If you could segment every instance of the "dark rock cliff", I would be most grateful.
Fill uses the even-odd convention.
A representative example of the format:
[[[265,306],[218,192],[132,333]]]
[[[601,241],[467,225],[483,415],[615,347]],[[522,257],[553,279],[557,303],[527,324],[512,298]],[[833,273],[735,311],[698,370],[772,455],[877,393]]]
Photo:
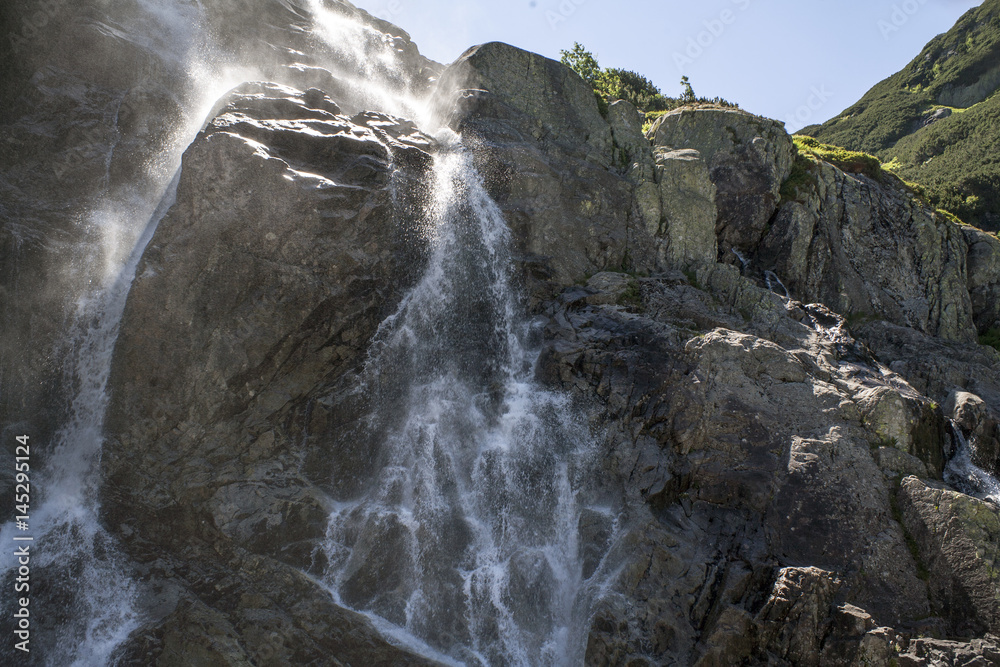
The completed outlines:
[[[460,133],[512,233],[517,280],[540,336],[536,381],[571,397],[597,441],[597,469],[589,489],[617,510],[614,532],[606,516],[583,512],[577,529],[585,576],[607,573],[585,628],[587,665],[873,665],[1000,664],[1000,510],[953,474],[959,447],[989,474],[1000,469],[1000,353],[976,344],[977,334],[999,324],[1000,245],[993,236],[943,220],[897,187],[817,163],[814,184],[783,200],[780,188],[792,169],[793,145],[780,123],[733,110],[689,107],[665,115],[643,136],[640,114],[625,102],[613,104],[604,118],[585,83],[562,64],[495,42],[472,49],[440,74],[431,101],[441,123]],[[101,519],[129,557],[141,591],[142,625],[116,653],[121,665],[433,664],[385,639],[368,618],[337,604],[319,579],[326,565],[321,547],[332,507],[359,493],[383,455],[358,384],[380,324],[394,313],[427,266],[431,241],[421,227],[437,140],[405,118],[363,110],[357,96],[316,72],[305,80],[277,75],[227,92],[183,156],[175,199],[138,264],[114,353],[101,473]],[[362,607],[380,586],[395,587],[393,541],[373,544],[344,601]],[[426,87],[433,69],[400,37],[413,78]],[[294,25],[294,2],[271,25]],[[29,167],[15,161],[4,172],[8,182]],[[435,648],[447,654],[448,628]]]

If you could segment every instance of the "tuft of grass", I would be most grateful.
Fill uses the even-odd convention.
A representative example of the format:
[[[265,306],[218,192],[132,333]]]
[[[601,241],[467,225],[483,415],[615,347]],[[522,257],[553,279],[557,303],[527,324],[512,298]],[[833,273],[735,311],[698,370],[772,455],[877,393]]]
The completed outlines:
[[[915,196],[923,203],[927,205],[930,205],[929,195],[927,190],[923,185],[902,179],[903,184],[911,191],[911,193]]]
[[[633,279],[628,285],[624,292],[619,297],[617,303],[621,306],[631,309],[641,309],[642,303],[641,294],[638,282]]]
[[[942,208],[937,208],[935,211],[937,214],[949,221],[959,225],[967,225],[959,217],[949,211]]]
[[[818,189],[818,182],[814,174],[814,166],[811,160],[801,153],[796,153],[792,168],[788,177],[782,184],[780,191],[781,203],[799,200],[800,193],[810,190],[814,192]]]
[[[862,152],[849,150],[839,147],[825,144],[812,137],[801,135],[793,135],[793,141],[800,154],[812,155],[818,159],[828,162],[849,173],[863,174],[877,180],[882,180],[884,174],[880,160],[872,155]]]
[[[992,328],[979,337],[979,344],[992,347],[1000,352],[1000,328]]]
[[[902,166],[897,157],[893,157],[889,162],[881,164],[884,171],[894,172],[900,169]]]

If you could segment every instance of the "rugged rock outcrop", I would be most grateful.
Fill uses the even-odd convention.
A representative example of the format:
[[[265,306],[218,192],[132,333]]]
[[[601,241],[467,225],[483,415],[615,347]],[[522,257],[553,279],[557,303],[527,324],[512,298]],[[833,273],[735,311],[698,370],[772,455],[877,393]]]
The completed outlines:
[[[584,82],[559,64],[500,43],[471,49],[443,74],[433,102],[451,128],[461,132],[513,233],[528,306],[542,323],[537,381],[571,394],[600,441],[594,494],[614,511],[581,513],[579,535],[587,580],[601,585],[587,632],[586,664],[932,665],[935,660],[995,659],[997,510],[941,484],[958,439],[949,424],[986,437],[1000,409],[1000,353],[975,345],[976,323],[991,321],[989,296],[999,283],[992,240],[935,218],[896,188],[819,164],[816,190],[781,205],[780,188],[791,167],[791,142],[776,123],[734,111],[700,107],[669,114],[643,139],[636,110],[618,103],[604,119]],[[356,493],[380,455],[379,443],[357,425],[367,413],[357,375],[380,324],[392,312],[425,267],[427,240],[419,224],[435,142],[404,119],[376,113],[344,114],[334,91],[257,83],[236,88],[185,154],[175,204],[160,225],[138,269],[116,347],[102,472],[105,521],[124,543],[143,581],[148,623],[123,649],[123,658],[146,664],[422,664],[427,661],[385,643],[363,617],[338,607],[318,581],[326,519],[334,502]],[[392,584],[393,541],[373,545],[356,591],[360,601],[380,576]],[[765,268],[789,286],[779,295],[766,287]],[[748,255],[749,269],[730,264],[733,246]]]
[[[995,504],[983,502],[933,483],[923,482],[913,477],[906,477],[900,486],[899,497],[902,524],[912,537],[929,576],[928,583],[935,611],[947,621],[952,632],[960,636],[975,636],[987,631],[997,634],[1000,627],[1000,577],[995,564],[1000,554],[1000,511]]]
[[[651,133],[649,151],[627,137],[635,123],[626,106],[608,113],[617,154],[629,157],[617,183],[632,195],[632,210],[607,224],[625,224],[626,237],[669,248],[686,224],[704,230],[704,214],[714,199],[719,256],[725,258],[730,243],[751,260],[746,277],[700,253],[697,260],[664,252],[651,256],[630,243],[627,270],[654,273],[654,278],[613,279],[598,273],[583,287],[548,287],[557,296],[540,304],[550,321],[541,375],[596,404],[593,418],[607,427],[607,470],[624,491],[633,533],[620,544],[621,575],[596,613],[588,650],[588,664],[779,662],[795,664],[924,663],[934,652],[908,640],[925,633],[966,634],[961,619],[932,615],[962,603],[953,588],[928,588],[922,553],[902,515],[899,482],[908,475],[939,481],[954,446],[942,404],[954,386],[979,390],[996,409],[990,385],[997,355],[975,345],[975,318],[989,307],[973,307],[970,292],[994,284],[998,275],[981,259],[976,280],[968,278],[969,235],[982,244],[977,256],[988,257],[993,242],[937,218],[891,183],[880,184],[821,163],[814,195],[779,206],[780,189],[792,166],[791,140],[772,123],[731,111],[696,109],[667,115]],[[460,93],[452,127],[473,131],[485,164],[497,159],[515,165],[514,148],[537,152],[547,138],[521,131],[513,142],[504,84],[491,88],[490,67],[477,68],[475,54],[460,67],[476,69],[475,92]],[[582,279],[593,268],[616,268],[613,263],[561,265],[580,247],[575,236],[592,230],[589,219],[580,216],[561,247],[535,251],[557,282]],[[948,349],[948,354],[895,354],[875,333],[893,330]],[[787,296],[823,302],[858,322],[866,316],[888,320],[861,329],[875,353],[849,336],[844,318],[816,305],[804,306]],[[533,218],[529,200],[512,198],[498,185],[498,199],[512,219]],[[787,283],[789,294],[776,295],[748,279],[768,270]],[[665,204],[695,189],[708,205],[690,204],[664,216]],[[695,165],[680,172],[662,168],[670,153]],[[959,650],[989,656],[992,649],[967,645]],[[558,190],[564,202],[579,194],[566,185]],[[714,188],[690,186],[700,178],[706,173]],[[551,70],[536,68],[529,76],[552,77]],[[925,372],[908,364],[936,364]],[[516,127],[532,126],[523,116]]]
[[[251,13],[239,2],[186,3],[148,3],[143,0],[26,0],[3,5],[0,50],[0,303],[0,353],[7,390],[0,395],[0,429],[13,426],[49,441],[67,397],[61,364],[64,354],[53,353],[74,315],[80,293],[105,281],[104,266],[116,263],[143,229],[178,165],[180,152],[206,122],[212,103],[228,89],[247,79],[262,79],[307,88],[318,85],[334,94],[350,114],[379,106],[377,88],[385,84],[414,95],[423,94],[441,67],[423,57],[404,31],[339,0],[316,3],[326,13],[313,17],[314,4],[305,0],[268,0],[256,3]],[[341,19],[342,35],[325,35],[323,18]],[[105,234],[117,237],[120,248],[106,242]]]
[[[969,250],[967,258],[968,286],[971,298],[976,328],[981,333],[985,333],[992,329],[1000,329],[1000,283],[997,278],[1000,274],[1000,238],[971,227],[964,227],[963,231]]]
[[[147,584],[147,608],[155,620],[122,654],[138,664],[424,664],[423,660],[387,645],[364,618],[335,606],[326,590],[300,571],[312,570],[316,542],[323,538],[328,512],[325,496],[304,473],[302,439],[288,429],[291,406],[318,385],[353,370],[364,357],[370,338],[421,270],[423,243],[417,228],[432,141],[408,122],[373,112],[345,117],[334,102],[316,88],[303,92],[272,84],[247,84],[230,93],[221,113],[208,125],[185,154],[176,203],[161,224],[138,269],[120,335],[112,378],[114,396],[106,424],[111,437],[105,446],[103,500],[108,523],[123,537]]]
[[[654,145],[682,149],[696,149],[707,163],[713,183],[717,189],[718,216],[716,230],[721,261],[734,264],[739,260],[734,250],[748,256],[756,249],[780,200],[780,189],[791,170],[795,148],[781,123],[734,110],[707,113],[682,110],[661,116],[649,131]]]
[[[613,154],[611,130],[601,117],[592,90],[574,73],[556,62],[496,42],[469,50],[441,76],[434,103],[442,117],[469,142],[480,142],[478,165],[494,199],[503,209],[524,253],[543,262],[558,282],[570,282],[583,275],[614,267],[621,267],[627,262],[630,247],[637,247],[628,224],[631,201],[623,176],[608,169]]]
[[[967,265],[969,247],[962,228],[940,217],[915,200],[900,185],[880,184],[863,175],[848,174],[823,162],[810,168],[816,186],[801,195],[801,201],[786,202],[777,213],[755,257],[759,270],[772,269],[794,295],[803,299],[820,301],[837,311],[886,320],[946,339],[971,342],[977,338]],[[974,284],[981,303],[990,279],[982,275]],[[989,312],[984,312],[981,319],[989,319]],[[985,311],[993,306],[980,305]]]

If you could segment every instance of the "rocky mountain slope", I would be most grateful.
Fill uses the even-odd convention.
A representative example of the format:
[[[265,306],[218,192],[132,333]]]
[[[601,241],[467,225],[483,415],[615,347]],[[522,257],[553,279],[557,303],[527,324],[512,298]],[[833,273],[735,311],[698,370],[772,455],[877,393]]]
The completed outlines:
[[[619,103],[605,121],[581,79],[557,63],[498,43],[472,50],[445,72],[435,100],[476,153],[488,187],[511,223],[534,308],[547,321],[539,376],[576,396],[601,438],[602,497],[614,498],[625,530],[612,544],[607,526],[581,524],[585,548],[616,562],[615,574],[592,614],[586,664],[821,664],[886,664],[904,654],[916,664],[934,654],[997,657],[998,585],[992,565],[1000,531],[996,506],[943,485],[944,468],[958,443],[947,419],[962,416],[982,466],[996,471],[1000,354],[975,344],[975,319],[995,326],[997,313],[975,307],[972,292],[1000,284],[1000,241],[936,218],[901,191],[816,163],[816,188],[779,207],[778,189],[791,168],[792,142],[777,123],[735,111],[685,110],[663,117],[644,139],[636,111]],[[109,435],[104,462],[106,515],[152,580],[175,589],[141,649],[172,665],[183,661],[164,647],[172,628],[187,627],[190,605],[206,605],[226,637],[246,655],[228,665],[281,654],[301,617],[275,599],[259,599],[265,610],[291,627],[264,640],[243,618],[249,610],[196,587],[189,560],[206,561],[230,573],[229,596],[260,593],[252,572],[316,568],[316,545],[325,537],[324,497],[345,497],[370,460],[365,448],[337,438],[364,414],[349,396],[368,343],[413,279],[421,249],[402,242],[410,226],[385,191],[390,155],[418,182],[434,145],[401,120],[336,115],[333,99],[264,86],[240,92],[187,151],[177,203],[157,231],[132,290],[116,354]],[[747,271],[716,261],[720,242],[744,249]],[[795,300],[766,289],[757,268],[775,271]],[[292,132],[274,122],[278,99],[288,117],[308,126]],[[871,321],[854,328],[820,302]],[[985,258],[973,280],[969,268],[972,251]],[[213,646],[221,630],[208,629],[199,645]],[[303,172],[339,184],[327,191]]]
[[[904,69],[873,87],[862,99],[825,124],[803,128],[802,133],[814,136],[827,143],[875,154],[903,178],[925,186],[933,202],[968,222],[989,230],[1000,230],[1000,201],[997,197],[1000,175],[993,159],[1000,141],[1000,99],[994,95],[1000,86],[1000,2],[989,0],[964,15],[952,29],[929,42],[920,54]]]
[[[508,629],[470,624],[443,607],[419,625],[406,573],[418,559],[407,546],[437,525],[405,523],[384,504],[380,522],[347,521],[345,542],[353,557],[332,584],[331,516],[388,479],[388,428],[372,415],[398,410],[400,371],[373,395],[367,384],[385,334],[431,266],[439,243],[427,229],[435,200],[437,164],[450,151],[467,150],[509,231],[512,280],[533,349],[530,384],[565,398],[591,449],[571,485],[579,505],[567,530],[578,557],[579,627],[565,627],[576,644],[553,665],[1000,665],[1000,507],[1000,351],[977,343],[978,335],[1000,325],[1000,240],[937,215],[902,186],[808,159],[789,193],[795,150],[781,123],[735,110],[689,107],[665,114],[643,135],[641,114],[624,101],[601,113],[588,85],[564,65],[502,43],[473,47],[436,77],[429,98],[438,123],[361,108],[358,99],[319,75],[243,83],[223,95],[183,156],[175,195],[136,268],[114,351],[100,468],[99,519],[127,559],[124,569],[136,584],[138,626],[115,651],[111,664],[178,665],[518,664],[503,654],[478,650]],[[451,292],[464,319],[437,363],[493,358],[490,300],[474,271]],[[554,605],[548,564],[518,552],[504,600],[515,621],[545,619]],[[476,407],[493,420],[520,408],[490,367],[463,370],[481,375]],[[471,545],[477,527],[448,507],[450,544]],[[515,471],[543,504],[553,491],[535,467]],[[436,575],[459,600],[466,594],[438,555]],[[54,612],[45,631],[57,643],[61,632]],[[461,145],[435,129],[437,123],[461,134]],[[20,161],[4,162],[4,176],[21,173]],[[469,204],[465,221],[472,228],[481,209]],[[382,618],[411,632],[402,640]],[[60,595],[38,593],[55,610]],[[496,531],[516,531],[516,516]]]

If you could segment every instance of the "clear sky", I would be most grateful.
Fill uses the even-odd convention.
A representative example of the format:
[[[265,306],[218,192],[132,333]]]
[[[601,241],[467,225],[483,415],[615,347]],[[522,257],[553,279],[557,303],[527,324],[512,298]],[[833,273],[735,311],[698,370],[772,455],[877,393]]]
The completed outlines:
[[[902,68],[936,35],[947,31],[965,11],[980,4],[982,0],[631,0],[353,0],[357,6],[394,23],[409,32],[425,56],[449,64],[471,45],[500,40],[558,60],[560,49],[569,49],[576,40],[593,52],[602,66],[634,70],[652,80],[665,94],[678,96],[680,75],[688,75],[698,96],[721,96],[753,112],[786,121],[790,130],[830,118],[860,98],[871,86]]]

